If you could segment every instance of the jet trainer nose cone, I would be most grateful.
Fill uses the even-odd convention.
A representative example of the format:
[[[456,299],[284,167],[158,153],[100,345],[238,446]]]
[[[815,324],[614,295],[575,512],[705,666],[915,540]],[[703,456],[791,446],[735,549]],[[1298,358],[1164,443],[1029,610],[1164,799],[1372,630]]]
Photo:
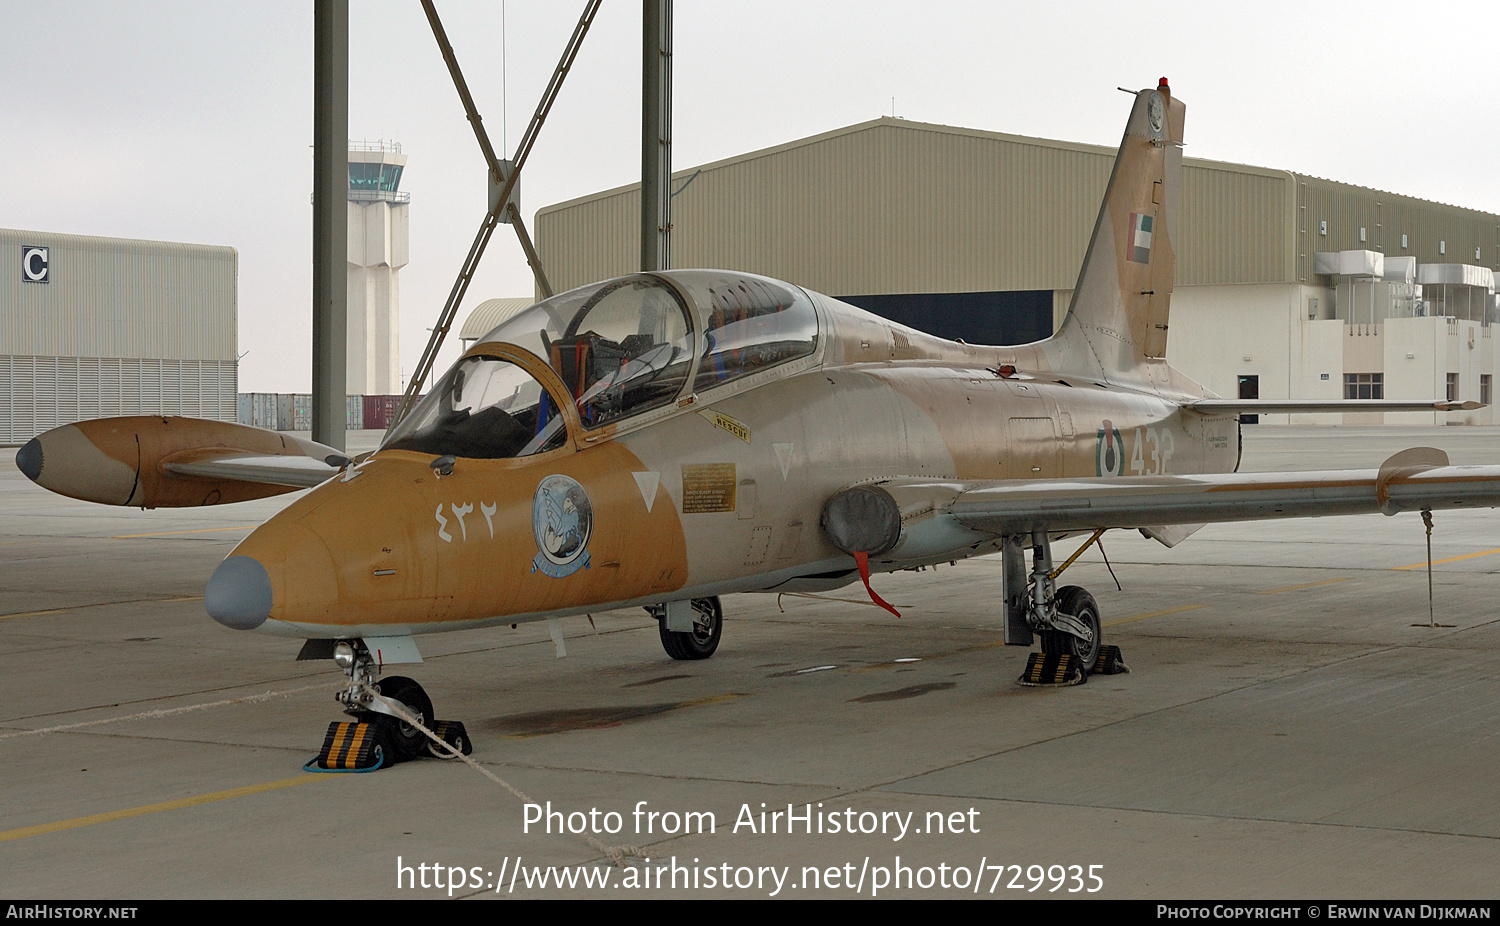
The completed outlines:
[[[43,462],[43,453],[40,441],[34,437],[21,447],[16,456],[15,461],[19,469],[33,482],[37,481],[41,473]]]
[[[211,617],[225,626],[239,630],[253,630],[260,626],[269,616],[272,606],[272,588],[269,575],[263,564],[253,557],[232,554],[217,567],[210,579],[205,592],[205,607]]]

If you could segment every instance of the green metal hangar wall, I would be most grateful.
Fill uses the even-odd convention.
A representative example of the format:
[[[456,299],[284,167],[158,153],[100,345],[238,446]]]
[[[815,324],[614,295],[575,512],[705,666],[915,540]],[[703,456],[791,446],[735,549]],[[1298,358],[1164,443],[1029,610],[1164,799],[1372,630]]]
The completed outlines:
[[[0,444],[19,444],[50,428],[83,419],[115,415],[186,415],[227,420],[236,418],[237,364],[237,253],[231,248],[0,229]]]
[[[1114,161],[1113,148],[883,118],[674,173],[672,264],[681,267],[724,267],[765,274],[836,296],[913,327],[975,343],[1020,343],[1048,335],[1064,315]],[[1261,398],[1453,397],[1488,401],[1495,364],[1495,269],[1500,266],[1500,216],[1267,168],[1186,158],[1168,360],[1222,396],[1256,393]],[[639,185],[630,185],[543,208],[537,213],[537,245],[548,274],[559,291],[638,268]],[[1500,423],[1491,408],[1477,412],[1387,414],[1389,423]],[[1293,415],[1298,423],[1379,423],[1378,415]]]

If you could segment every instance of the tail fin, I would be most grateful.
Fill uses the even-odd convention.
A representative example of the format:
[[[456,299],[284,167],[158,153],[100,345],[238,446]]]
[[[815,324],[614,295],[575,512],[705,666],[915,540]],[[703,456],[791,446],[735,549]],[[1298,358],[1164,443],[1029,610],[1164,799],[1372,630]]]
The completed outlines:
[[[1171,292],[1173,287],[1185,104],[1173,98],[1165,77],[1157,87],[1137,94],[1067,316],[1050,345],[1058,367],[1083,371],[1110,379],[1137,379],[1145,376],[1144,366],[1165,357]]]

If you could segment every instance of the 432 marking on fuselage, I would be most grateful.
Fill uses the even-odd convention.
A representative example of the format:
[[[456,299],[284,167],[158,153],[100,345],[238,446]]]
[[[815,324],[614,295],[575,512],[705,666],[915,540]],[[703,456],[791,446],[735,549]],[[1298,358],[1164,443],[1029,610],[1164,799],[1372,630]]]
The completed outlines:
[[[1131,445],[1128,470],[1133,475],[1162,475],[1170,472],[1170,463],[1175,447],[1175,440],[1169,428],[1139,427],[1129,431]],[[1126,473],[1125,442],[1120,431],[1107,419],[1097,433],[1096,454],[1096,474],[1102,476],[1120,476]],[[1149,444],[1149,460],[1147,453]]]
[[[1170,462],[1175,445],[1175,440],[1169,428],[1144,427],[1135,429],[1133,437],[1130,468],[1133,475],[1164,475],[1170,471]],[[1144,452],[1144,447],[1150,443],[1150,452],[1149,465]]]

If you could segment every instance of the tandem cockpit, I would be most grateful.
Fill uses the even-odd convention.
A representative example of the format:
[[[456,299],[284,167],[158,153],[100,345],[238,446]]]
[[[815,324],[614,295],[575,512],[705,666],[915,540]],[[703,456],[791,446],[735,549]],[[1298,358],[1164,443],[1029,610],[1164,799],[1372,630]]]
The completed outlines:
[[[566,447],[570,418],[583,433],[609,433],[798,372],[812,364],[820,343],[818,313],[810,297],[798,287],[754,275],[702,270],[633,275],[573,290],[536,303],[494,328],[461,358],[383,442],[381,448],[479,459],[521,458]]]

